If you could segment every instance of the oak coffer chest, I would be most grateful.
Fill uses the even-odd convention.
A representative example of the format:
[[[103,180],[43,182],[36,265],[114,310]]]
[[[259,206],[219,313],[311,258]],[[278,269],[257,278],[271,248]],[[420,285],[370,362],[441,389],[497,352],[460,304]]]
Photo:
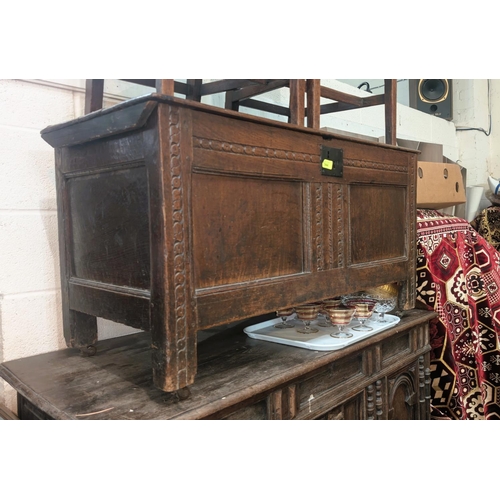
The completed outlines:
[[[197,331],[293,306],[388,283],[400,283],[400,308],[413,309],[415,290],[415,203],[417,151],[340,136],[321,129],[306,128],[154,93],[42,130],[42,138],[55,148],[64,329],[67,345],[93,352],[97,341],[97,316],[151,332],[152,369],[155,386],[167,392],[182,390],[194,383],[197,370]]]

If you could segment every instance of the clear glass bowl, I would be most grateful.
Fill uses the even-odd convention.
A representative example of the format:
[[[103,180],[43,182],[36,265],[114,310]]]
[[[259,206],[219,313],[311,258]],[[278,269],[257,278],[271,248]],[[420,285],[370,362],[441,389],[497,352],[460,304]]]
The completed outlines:
[[[354,304],[366,302],[370,305],[374,312],[378,313],[379,315],[376,321],[381,322],[387,322],[384,316],[386,313],[391,311],[397,306],[397,297],[378,296],[364,292],[360,292],[342,296],[342,304],[346,307],[354,307]],[[375,321],[375,318],[371,319]]]
[[[374,308],[375,312],[379,313],[378,322],[386,322],[385,317],[385,313],[392,311],[396,307],[397,301],[397,297],[389,297],[391,298],[383,297],[376,298],[377,302]]]
[[[377,299],[363,292],[359,292],[359,293],[344,295],[341,298],[342,303],[345,307],[354,308],[356,304],[363,303],[367,303],[370,310],[374,309],[377,304]]]

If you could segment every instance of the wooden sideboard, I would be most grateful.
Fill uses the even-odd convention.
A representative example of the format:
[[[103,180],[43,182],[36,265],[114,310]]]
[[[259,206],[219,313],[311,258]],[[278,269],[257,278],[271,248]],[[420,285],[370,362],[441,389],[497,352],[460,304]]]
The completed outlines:
[[[97,316],[151,332],[152,369],[156,386],[166,392],[180,391],[194,384],[197,371],[197,331],[269,313],[280,308],[318,300],[392,282],[400,283],[400,308],[413,309],[415,299],[416,151],[336,135],[327,131],[274,121],[160,94],[151,94],[42,130],[42,138],[55,147],[64,332],[67,345],[94,354],[97,341]]]
[[[67,349],[7,362],[0,365],[0,374],[18,393],[19,419],[148,419],[361,419],[430,419],[429,320],[435,316],[434,312],[414,310],[406,312],[398,325],[338,351],[318,352],[249,338],[243,331],[244,322],[198,341],[199,362],[197,379],[191,388],[191,397],[180,401],[175,394],[167,394],[154,386],[150,366],[150,334],[142,333],[102,341],[99,354],[92,357],[82,357],[77,349]]]

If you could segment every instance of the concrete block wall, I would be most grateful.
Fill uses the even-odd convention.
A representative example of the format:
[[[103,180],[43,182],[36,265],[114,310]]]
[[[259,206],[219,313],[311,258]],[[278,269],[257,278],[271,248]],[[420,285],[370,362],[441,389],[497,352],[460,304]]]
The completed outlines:
[[[459,146],[459,155],[458,162],[467,168],[468,177],[467,182],[469,186],[486,184],[487,175],[490,170],[490,137],[479,130],[460,130],[463,129],[482,128],[487,131],[489,127],[488,120],[488,80],[454,80],[454,123],[457,129],[457,135]]]
[[[62,328],[56,201],[53,148],[41,139],[40,132],[44,127],[82,116],[84,108],[83,81],[65,81],[55,85],[13,80],[0,80],[0,362],[64,348]],[[99,320],[99,338],[129,334],[132,329],[103,320]],[[15,412],[15,394],[11,387],[0,380],[0,401]],[[106,99],[105,106],[115,104],[119,99]]]
[[[84,107],[83,80],[0,80],[0,362],[64,348],[62,328],[55,183],[53,149],[41,139],[40,132],[44,127],[82,116]],[[444,154],[454,161],[459,160],[468,170],[468,178],[478,182],[486,178],[484,163],[486,158],[489,171],[500,177],[500,146],[484,139],[480,133],[456,132],[454,123],[430,116],[400,104],[398,108],[398,137],[414,140],[444,144]],[[376,137],[385,135],[383,107],[374,107],[321,116],[321,126]],[[460,124],[469,125],[479,122],[485,127],[483,111],[485,96],[484,81],[466,80],[457,85]],[[105,106],[109,106],[127,97],[148,93],[150,89],[108,81],[105,88],[107,95]],[[133,329],[98,319],[99,339],[129,334]],[[15,412],[15,394],[11,387],[0,380],[0,401]],[[495,80],[492,86],[492,108],[499,116],[493,120],[493,131],[500,123],[500,85]],[[350,93],[366,95],[364,91],[335,80],[322,80],[322,84]],[[288,105],[288,89],[281,89],[264,98],[278,104]],[[223,107],[223,97],[207,97],[203,102]],[[266,114],[267,117],[285,121],[284,117]],[[262,113],[247,109],[252,115]]]

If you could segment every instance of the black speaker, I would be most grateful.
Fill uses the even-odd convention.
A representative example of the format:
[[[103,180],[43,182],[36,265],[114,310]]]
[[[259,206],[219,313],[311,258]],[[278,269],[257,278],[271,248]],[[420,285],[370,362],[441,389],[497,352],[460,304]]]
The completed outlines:
[[[449,120],[452,120],[452,80],[444,79],[417,79],[413,80],[409,80],[409,97],[410,107],[414,108],[429,114]]]

